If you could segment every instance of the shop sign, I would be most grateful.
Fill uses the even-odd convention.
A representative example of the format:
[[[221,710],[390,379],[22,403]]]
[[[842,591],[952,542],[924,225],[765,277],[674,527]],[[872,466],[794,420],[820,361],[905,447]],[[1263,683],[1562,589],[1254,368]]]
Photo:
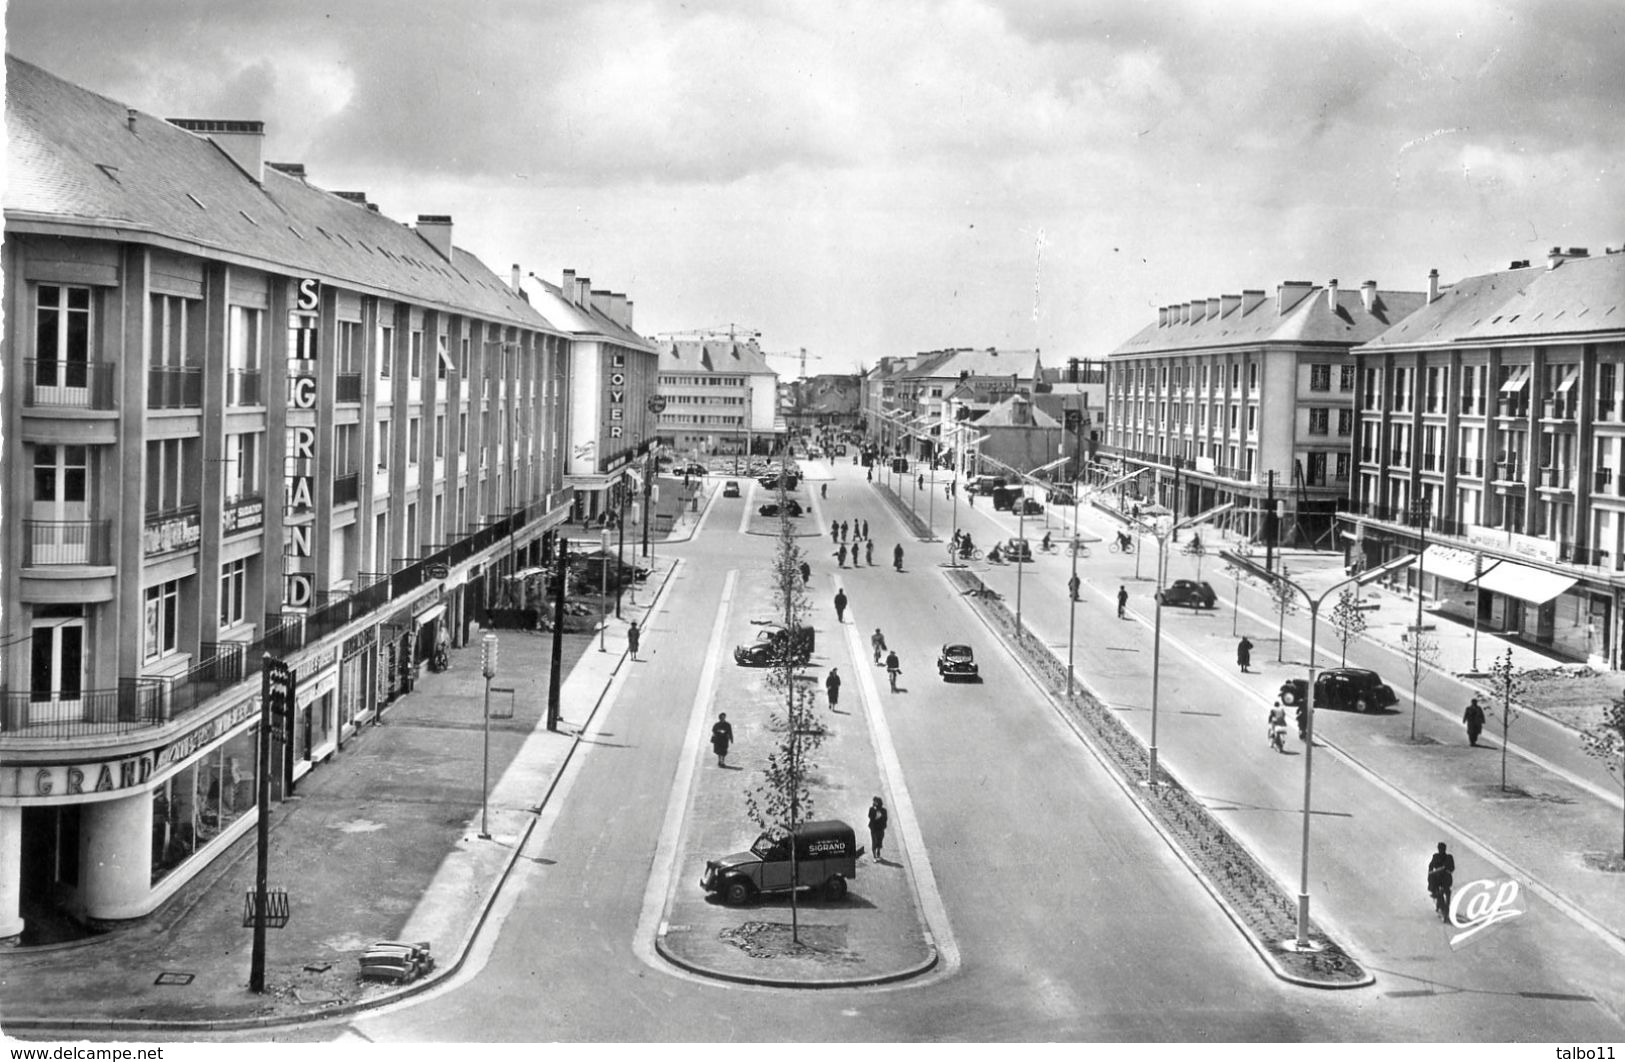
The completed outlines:
[[[1558,544],[1553,540],[1524,535],[1501,529],[1470,524],[1466,528],[1466,537],[1472,545],[1492,547],[1526,557],[1551,563],[1558,563]]]
[[[239,503],[225,509],[222,515],[222,530],[227,534],[249,530],[261,527],[264,521],[264,500],[256,499]]]
[[[369,627],[345,640],[342,649],[342,656],[348,657],[361,652],[375,644],[377,639],[377,627]]]
[[[295,680],[301,683],[330,668],[337,662],[337,651],[330,649],[302,662],[295,669]]]
[[[170,552],[195,546],[199,542],[201,535],[200,518],[198,513],[192,512],[145,525],[143,529],[143,553],[148,556]]]
[[[619,352],[608,354],[608,371],[606,375],[606,406],[609,424],[607,434],[608,439],[619,439],[624,437],[625,425],[626,381],[626,354]]]
[[[257,699],[249,699],[220,714],[158,752],[158,765],[160,769],[178,764],[223,736],[239,724],[256,716],[258,709]]]

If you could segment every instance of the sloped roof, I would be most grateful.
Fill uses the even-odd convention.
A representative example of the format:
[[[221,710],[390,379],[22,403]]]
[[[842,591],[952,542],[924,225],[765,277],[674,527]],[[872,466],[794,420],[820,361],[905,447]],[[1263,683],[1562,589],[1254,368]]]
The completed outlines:
[[[659,350],[660,357],[659,372],[674,372],[778,375],[769,366],[754,340],[740,341],[689,339],[672,339],[661,343]]]
[[[1038,351],[999,351],[993,348],[978,350],[964,349],[927,353],[919,365],[901,375],[914,378],[932,378],[957,379],[966,374],[973,377],[1012,376],[1025,380],[1035,377],[1041,365]]]
[[[1255,346],[1266,343],[1359,345],[1377,337],[1418,309],[1425,300],[1424,292],[1376,291],[1371,310],[1366,310],[1360,289],[1339,289],[1334,313],[1324,287],[1308,286],[1308,293],[1283,313],[1277,311],[1278,300],[1266,297],[1248,311],[1245,299],[1227,312],[1192,321],[1153,322],[1111,352],[1112,357],[1236,346]]]
[[[623,345],[650,352],[659,352],[657,345],[634,331],[621,325],[594,307],[575,304],[564,297],[562,288],[531,274],[537,290],[532,302],[536,309],[559,329],[577,339],[601,337]]]
[[[267,165],[258,184],[213,142],[154,116],[130,109],[7,54],[8,181],[3,200],[8,227],[59,232],[109,230],[112,238],[160,243],[201,255],[238,261],[273,272],[311,276],[364,291],[536,329],[558,330],[471,253],[454,248],[450,262],[412,228]]]
[[[982,416],[975,421],[978,427],[1056,428],[1060,427],[1060,422],[1040,408],[1029,399],[1021,395],[1013,395],[995,405]],[[1013,409],[1018,404],[1024,404],[1030,409],[1031,421],[1018,421],[1013,418]]]
[[[1562,337],[1581,337],[1625,330],[1625,252],[1596,257],[1564,259],[1555,269],[1540,265],[1471,277],[1442,289],[1437,299],[1365,345],[1366,349],[1388,349],[1449,344],[1503,343],[1526,339],[1546,341]]]

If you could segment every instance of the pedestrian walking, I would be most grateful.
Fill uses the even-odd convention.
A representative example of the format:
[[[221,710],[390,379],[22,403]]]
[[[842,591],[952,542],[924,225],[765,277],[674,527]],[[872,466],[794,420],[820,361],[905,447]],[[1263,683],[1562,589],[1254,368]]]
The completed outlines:
[[[1237,647],[1237,660],[1241,673],[1247,673],[1250,663],[1250,655],[1253,645],[1244,635],[1240,640]]]
[[[809,563],[804,561],[800,564],[799,569],[803,582],[804,588],[810,580],[811,569]]]
[[[827,483],[821,485],[820,490],[820,494],[822,499],[827,499]]]
[[[1081,581],[1078,574],[1074,573],[1069,576],[1068,584],[1069,596],[1071,601],[1076,602],[1080,600],[1080,593]]]
[[[900,672],[900,661],[895,651],[889,651],[886,657],[885,664],[888,675],[889,684],[892,692],[897,692],[897,679]]]
[[[1481,732],[1485,722],[1485,713],[1476,696],[1474,696],[1466,707],[1463,717],[1470,745],[1476,747]]]
[[[900,543],[894,547],[894,567],[899,572],[903,572],[903,566],[904,550]]]
[[[851,557],[853,568],[860,567],[860,549],[858,543],[855,538],[851,548]]]
[[[627,642],[631,659],[636,661],[640,642],[641,633],[637,621],[631,622],[627,631]]]
[[[843,542],[847,540],[848,536],[848,525],[847,521],[842,521],[840,525],[840,537]]]
[[[880,796],[875,796],[868,811],[868,820],[873,858],[877,862],[881,862],[884,839],[889,820],[888,812]]]
[[[833,600],[834,607],[837,615],[837,622],[843,622],[845,608],[847,607],[848,599],[844,592],[844,588],[838,588]]]
[[[880,665],[882,658],[882,654],[887,651],[887,645],[881,630],[877,626],[871,638],[871,643],[875,664]]]
[[[924,489],[925,485],[923,473],[917,476],[917,489]]]
[[[862,536],[866,541],[870,538],[869,526],[867,520],[863,520],[862,523]]]
[[[840,567],[844,568],[847,556],[847,546],[843,543],[839,545],[837,554]]]
[[[866,468],[866,477],[867,481],[872,482],[873,480],[873,467],[872,465]]]
[[[833,708],[838,705],[841,682],[837,669],[832,667],[825,681],[829,706]]]
[[[832,544],[835,544],[839,542],[839,523],[832,521],[831,530],[832,540]]]
[[[711,732],[711,740],[719,767],[726,767],[726,757],[729,749],[734,740],[733,729],[727,720],[726,713],[719,713],[717,722],[713,726]]]
[[[872,539],[865,541],[865,552],[866,562],[872,567],[874,563],[873,560],[874,544]]]
[[[1126,588],[1120,585],[1119,591],[1117,593],[1117,614],[1119,619],[1126,618],[1125,613],[1126,608],[1129,598]]]

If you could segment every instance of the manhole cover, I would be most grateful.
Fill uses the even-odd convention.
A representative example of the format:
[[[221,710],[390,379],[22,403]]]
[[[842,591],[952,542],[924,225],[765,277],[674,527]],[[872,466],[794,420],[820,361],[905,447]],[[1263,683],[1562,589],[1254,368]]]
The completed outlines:
[[[195,975],[192,973],[165,971],[159,974],[155,982],[158,985],[189,985],[194,979]]]

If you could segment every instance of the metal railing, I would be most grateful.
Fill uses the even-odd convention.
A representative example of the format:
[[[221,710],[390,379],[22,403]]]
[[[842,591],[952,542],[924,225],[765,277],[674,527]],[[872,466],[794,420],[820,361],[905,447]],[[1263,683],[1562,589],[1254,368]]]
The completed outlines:
[[[25,359],[25,407],[70,408],[98,410],[114,410],[114,366],[109,364],[48,359]]]
[[[65,565],[104,566],[111,564],[111,521],[46,521],[24,520],[24,567]]]
[[[362,375],[358,373],[339,372],[335,377],[335,401],[347,403],[358,403],[362,401]]]
[[[0,731],[9,736],[23,736],[57,740],[83,736],[124,734],[163,723],[161,690],[154,684],[124,679],[118,688],[69,692],[6,691],[0,694]]]
[[[202,405],[202,369],[194,367],[161,366],[148,368],[148,386],[147,405],[149,409],[200,409]]]
[[[334,505],[357,503],[359,499],[360,476],[358,472],[350,472],[338,476],[334,479],[332,500]]]
[[[229,371],[227,378],[227,405],[232,407],[259,406],[265,404],[262,392],[263,380],[262,373],[258,370],[233,369]]]

